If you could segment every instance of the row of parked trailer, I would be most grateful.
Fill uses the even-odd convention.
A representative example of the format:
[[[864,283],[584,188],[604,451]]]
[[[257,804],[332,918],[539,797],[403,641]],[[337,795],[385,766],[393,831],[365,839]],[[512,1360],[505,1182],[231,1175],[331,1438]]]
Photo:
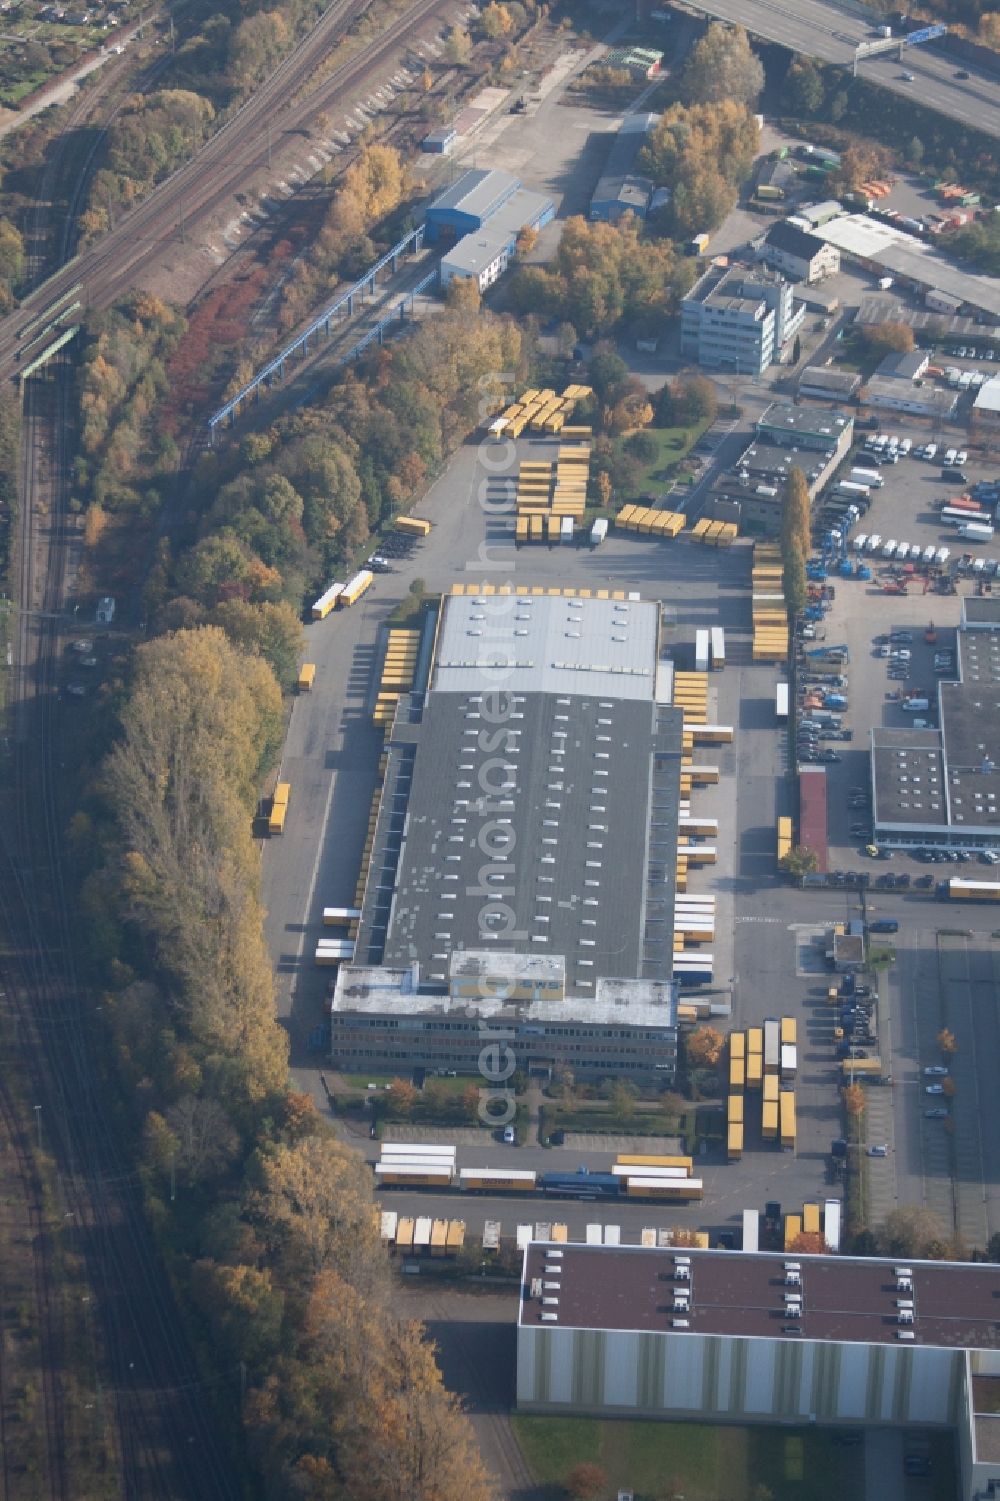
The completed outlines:
[[[670,1157],[620,1156],[609,1173],[591,1172],[584,1166],[572,1172],[539,1172],[509,1168],[457,1168],[455,1147],[430,1144],[384,1143],[373,1171],[378,1189],[391,1188],[452,1190],[483,1195],[540,1195],[588,1200],[622,1198],[679,1203],[702,1200],[703,1180],[692,1177],[693,1159],[684,1156]]]
[[[725,627],[718,626],[695,630],[695,671],[704,672],[710,670],[722,670],[726,664]]]
[[[326,618],[334,608],[345,608],[355,603],[371,585],[375,576],[369,569],[361,569],[347,583],[335,582],[312,604],[311,614],[313,620],[321,620]]]

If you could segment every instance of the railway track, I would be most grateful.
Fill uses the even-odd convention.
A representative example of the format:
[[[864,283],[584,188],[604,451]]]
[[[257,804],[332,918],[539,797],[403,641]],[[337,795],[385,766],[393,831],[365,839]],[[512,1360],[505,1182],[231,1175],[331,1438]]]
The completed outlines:
[[[315,114],[334,105],[341,94],[364,83],[367,75],[392,56],[433,12],[446,7],[450,0],[416,0],[405,13],[314,88],[300,95],[331,45],[365,10],[370,0],[334,0],[318,24],[227,123],[208,140],[195,157],[174,172],[94,246],[85,251],[28,297],[0,331],[0,376],[14,374],[17,331],[25,321],[78,281],[84,281],[88,305],[103,308],[134,284],[137,274],[171,241],[179,237],[183,223],[194,223],[231,199],[245,178],[264,167],[268,159],[267,126],[278,119],[283,133],[301,132]]]
[[[62,1359],[61,1320],[54,1285],[50,1237],[52,1228],[47,1220],[38,1168],[27,1137],[23,1109],[18,1111],[5,1071],[0,1071],[0,1136],[9,1162],[12,1158],[20,1188],[31,1245],[34,1323],[39,1357],[43,1417],[44,1493],[53,1499],[73,1497],[67,1476],[64,1410],[61,1373]],[[7,1411],[16,1394],[10,1391],[5,1350],[0,1357],[0,1444],[4,1501],[15,1501],[17,1490],[10,1460],[10,1447],[15,1435],[8,1432]]]
[[[187,1345],[162,1261],[148,1231],[140,1189],[103,1101],[114,1093],[102,1074],[94,1001],[77,975],[69,901],[64,882],[62,836],[68,810],[61,803],[64,708],[58,698],[58,658],[65,573],[72,541],[66,509],[70,371],[56,365],[50,379],[28,383],[25,414],[25,482],[31,485],[22,505],[20,580],[40,605],[18,631],[17,721],[8,816],[0,821],[0,924],[9,942],[0,964],[7,1000],[20,1034],[26,1082],[40,1108],[41,1129],[59,1174],[60,1191],[86,1261],[104,1355],[94,1376],[109,1445],[118,1458],[123,1496],[181,1501],[226,1501],[239,1493],[233,1458],[221,1451],[212,1423],[212,1405]],[[47,1445],[59,1444],[65,1397],[56,1386],[46,1407]],[[69,1489],[49,1488],[52,1496],[79,1494],[70,1476]],[[39,499],[49,505],[45,528],[38,526]]]

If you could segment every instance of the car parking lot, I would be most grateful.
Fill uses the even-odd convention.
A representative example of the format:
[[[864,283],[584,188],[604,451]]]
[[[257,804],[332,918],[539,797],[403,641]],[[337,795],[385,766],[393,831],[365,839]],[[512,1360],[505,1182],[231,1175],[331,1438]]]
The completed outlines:
[[[882,542],[873,552],[868,545],[862,555],[865,562],[876,569],[891,561],[883,556],[888,541],[906,545],[906,555],[897,561],[923,563],[929,547],[948,549],[947,565],[951,570],[964,552],[984,563],[983,573],[995,572],[1000,562],[1000,537],[982,544],[965,541],[942,516],[942,508],[967,495],[975,486],[992,486],[1000,472],[1000,463],[965,455],[963,464],[944,467],[943,460],[952,443],[939,444],[934,461],[917,458],[912,452],[895,463],[877,464],[871,452],[859,447],[851,463],[854,467],[877,468],[883,486],[872,491],[870,503],[849,530],[853,556],[855,538],[878,536]],[[885,426],[880,431],[887,436],[907,437],[906,428]],[[934,440],[912,432],[908,435],[915,447]],[[981,519],[992,522],[987,512]],[[970,512],[969,520],[980,520]]]

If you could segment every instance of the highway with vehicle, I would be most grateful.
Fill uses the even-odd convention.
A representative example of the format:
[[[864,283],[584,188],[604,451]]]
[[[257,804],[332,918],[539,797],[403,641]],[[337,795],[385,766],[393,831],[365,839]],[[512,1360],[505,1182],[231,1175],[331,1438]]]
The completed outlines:
[[[331,108],[397,52],[435,10],[443,8],[443,0],[418,0],[348,61],[310,88],[310,81],[321,71],[324,57],[365,8],[368,0],[335,0],[310,32],[232,117],[190,160],[172,174],[98,242],[82,252],[28,296],[0,327],[0,378],[12,377],[18,370],[17,348],[21,329],[77,283],[83,283],[85,307],[103,309],[134,285],[139,274],[169,241],[179,241],[196,222],[225,204],[247,179],[267,165],[270,150],[268,123],[284,135],[307,132],[309,122],[317,113]]]
[[[989,135],[1000,137],[1000,95],[997,78],[968,63],[946,54],[946,41],[904,48],[902,63],[893,51],[861,60],[858,75]],[[850,66],[859,43],[877,41],[872,26],[825,0],[694,0],[695,8],[709,16],[743,25],[750,33],[826,62]],[[912,74],[912,83],[905,80],[904,73]]]

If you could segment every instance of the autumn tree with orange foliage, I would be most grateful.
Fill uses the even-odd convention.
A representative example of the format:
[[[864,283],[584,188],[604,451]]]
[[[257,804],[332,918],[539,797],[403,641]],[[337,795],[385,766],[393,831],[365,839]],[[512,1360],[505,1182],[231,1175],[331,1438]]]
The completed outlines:
[[[822,1233],[801,1231],[784,1249],[805,1254],[826,1254],[829,1248]]]
[[[721,1033],[715,1028],[706,1024],[696,1028],[686,1037],[685,1050],[689,1063],[697,1067],[713,1067],[717,1065],[722,1054],[724,1039]]]

